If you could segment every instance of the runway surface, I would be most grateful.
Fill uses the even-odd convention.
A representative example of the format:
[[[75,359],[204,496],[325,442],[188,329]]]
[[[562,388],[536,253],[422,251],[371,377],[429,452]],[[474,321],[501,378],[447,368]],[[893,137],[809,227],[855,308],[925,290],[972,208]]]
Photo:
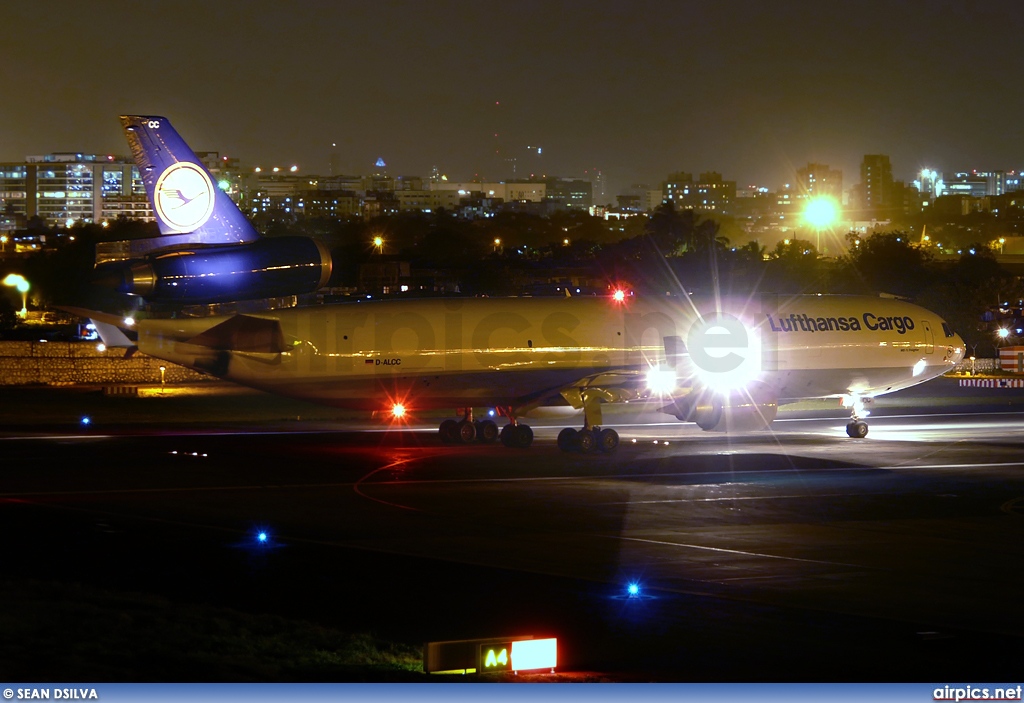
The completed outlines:
[[[1021,392],[966,392],[947,384],[878,404],[866,440],[846,438],[841,411],[820,408],[781,414],[771,431],[724,436],[630,410],[605,416],[624,440],[615,456],[562,454],[553,440],[565,420],[535,420],[536,444],[526,451],[494,446],[442,446],[433,427],[329,429],[321,423],[203,427],[121,425],[115,430],[11,432],[0,438],[0,517],[6,578],[86,583],[126,592],[157,593],[178,601],[223,605],[249,612],[269,612],[412,642],[522,634],[558,636],[562,669],[619,672],[628,678],[670,681],[940,681],[998,679],[1017,674],[1024,649],[1024,408]],[[259,528],[270,533],[268,545],[253,542]],[[626,596],[627,583],[640,584],[639,596]]]

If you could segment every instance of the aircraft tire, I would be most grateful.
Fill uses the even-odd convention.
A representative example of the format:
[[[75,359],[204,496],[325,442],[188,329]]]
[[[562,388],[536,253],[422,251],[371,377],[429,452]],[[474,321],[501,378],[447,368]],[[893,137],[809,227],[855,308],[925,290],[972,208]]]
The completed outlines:
[[[564,452],[569,452],[574,451],[577,447],[577,431],[571,428],[564,428],[559,434],[557,438],[557,446]]]
[[[863,438],[867,436],[868,432],[868,426],[866,422],[862,421],[856,421],[848,424],[846,427],[847,434],[852,438]]]
[[[531,427],[527,425],[519,424],[513,437],[514,439],[512,446],[519,448],[528,448],[532,443],[534,438],[534,434]]]
[[[577,435],[577,446],[580,452],[586,454],[593,451],[597,444],[597,439],[594,432],[589,429],[581,429]]]
[[[499,435],[499,439],[503,446],[509,447],[513,447],[513,437],[515,433],[515,424],[509,423],[502,428]]]
[[[474,441],[477,435],[476,428],[473,422],[463,420],[457,423],[456,436],[458,442],[466,444],[471,443]]]
[[[447,444],[453,444],[457,442],[457,438],[458,422],[453,419],[445,419],[440,425],[439,432],[442,443]]]
[[[600,450],[604,453],[609,454],[615,452],[619,444],[619,437],[617,432],[610,428],[602,429],[597,438],[597,443]]]
[[[489,444],[493,443],[498,440],[499,432],[497,425],[492,420],[484,420],[477,423],[476,431],[477,437],[482,443]]]

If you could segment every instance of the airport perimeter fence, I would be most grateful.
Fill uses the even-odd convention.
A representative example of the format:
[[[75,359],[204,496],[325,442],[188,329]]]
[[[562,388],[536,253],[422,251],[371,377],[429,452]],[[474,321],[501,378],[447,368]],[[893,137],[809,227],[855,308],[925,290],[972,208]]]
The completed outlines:
[[[958,363],[954,368],[953,373],[960,375],[965,375],[988,374],[1001,372],[998,359],[994,358],[977,358],[972,361],[971,359],[965,359]]]
[[[80,342],[9,341],[0,343],[0,386],[27,385],[62,385],[89,384],[100,385],[121,384],[144,385],[165,383],[172,384],[214,381],[213,377],[139,353],[125,359],[125,349],[98,350],[96,343]]]

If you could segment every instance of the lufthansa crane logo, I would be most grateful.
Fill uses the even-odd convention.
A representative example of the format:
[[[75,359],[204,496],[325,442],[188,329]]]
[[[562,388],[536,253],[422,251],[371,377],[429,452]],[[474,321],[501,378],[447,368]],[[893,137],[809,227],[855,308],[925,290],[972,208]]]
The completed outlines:
[[[156,182],[154,198],[154,204],[157,215],[170,227],[179,232],[192,232],[204,225],[212,215],[215,203],[215,190],[211,179],[203,169],[195,164],[184,162],[180,162],[171,165],[163,172]]]

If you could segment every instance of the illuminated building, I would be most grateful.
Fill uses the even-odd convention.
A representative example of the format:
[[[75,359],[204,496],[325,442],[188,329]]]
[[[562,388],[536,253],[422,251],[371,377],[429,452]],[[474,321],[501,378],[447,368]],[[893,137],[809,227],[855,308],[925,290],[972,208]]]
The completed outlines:
[[[100,223],[121,217],[150,221],[154,219],[138,170],[129,160],[112,156],[101,156],[77,153],[56,153],[43,156],[29,156],[25,162],[0,164],[0,208],[13,215],[20,224],[38,216],[48,226],[65,226],[70,222]]]
[[[672,202],[677,210],[690,209],[705,212],[714,212],[731,215],[736,197],[736,182],[723,180],[721,174],[714,172],[701,173],[696,182],[690,173],[678,172],[669,175],[662,187],[664,202]]]
[[[889,156],[880,154],[864,155],[860,168],[860,182],[855,188],[854,206],[862,211],[864,219],[886,220],[903,208],[903,200],[901,191],[893,180],[892,169]]]
[[[842,202],[843,191],[842,186],[842,171],[830,168],[827,164],[810,163],[805,167],[797,170],[796,175],[797,192],[804,198],[811,199],[822,196],[831,198],[838,202]]]
[[[913,183],[923,197],[933,199],[945,194],[945,186],[942,172],[928,168],[924,168],[919,172],[918,177]]]
[[[1006,186],[1007,174],[1002,171],[981,171],[974,170],[957,172],[945,182],[945,194],[956,195],[963,195],[975,198],[982,198],[988,196],[997,196],[1009,191]],[[1015,189],[1019,189],[1019,178],[1014,173],[1013,177]]]

